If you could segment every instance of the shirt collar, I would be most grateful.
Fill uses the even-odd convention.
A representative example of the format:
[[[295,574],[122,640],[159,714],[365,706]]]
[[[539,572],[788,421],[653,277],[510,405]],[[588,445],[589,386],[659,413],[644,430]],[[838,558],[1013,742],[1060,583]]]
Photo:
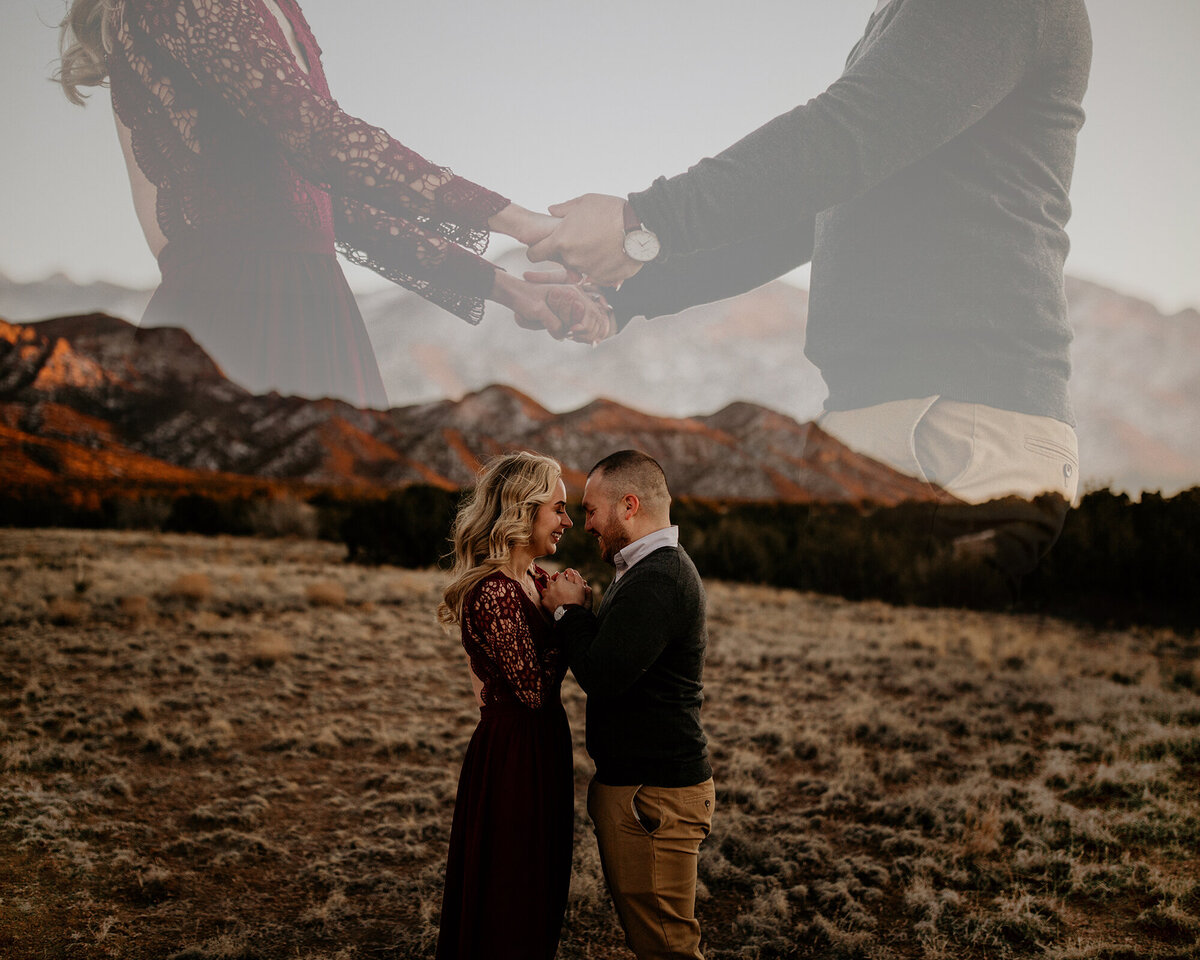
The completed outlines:
[[[653,532],[626,546],[615,554],[614,559],[615,574],[614,581],[618,580],[638,562],[652,552],[665,546],[676,547],[679,541],[679,528],[675,524]]]

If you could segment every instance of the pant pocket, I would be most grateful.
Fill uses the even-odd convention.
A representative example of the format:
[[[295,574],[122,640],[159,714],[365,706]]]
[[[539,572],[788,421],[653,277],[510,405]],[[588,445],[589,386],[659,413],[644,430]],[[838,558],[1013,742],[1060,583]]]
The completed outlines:
[[[657,803],[654,798],[645,794],[645,787],[639,786],[632,795],[630,801],[631,811],[635,820],[648,835],[652,835],[662,826],[663,818],[663,812],[661,804]]]
[[[914,456],[921,469],[923,479],[947,490],[967,473],[975,458],[976,444],[973,417],[959,409],[953,411],[939,399],[925,414],[913,429],[912,438]]]

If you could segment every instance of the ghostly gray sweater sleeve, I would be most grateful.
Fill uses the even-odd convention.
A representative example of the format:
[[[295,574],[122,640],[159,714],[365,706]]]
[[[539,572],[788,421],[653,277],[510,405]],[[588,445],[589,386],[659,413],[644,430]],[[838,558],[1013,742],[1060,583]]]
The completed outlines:
[[[660,237],[664,260],[726,246],[750,237],[776,233],[798,223],[809,223],[820,211],[858,195],[936,149],[983,117],[1020,82],[1037,54],[1046,3],[1039,0],[893,0],[898,10],[879,39],[823,94],[770,121],[710,159],[706,157],[682,175],[660,179],[630,199],[640,218]]]

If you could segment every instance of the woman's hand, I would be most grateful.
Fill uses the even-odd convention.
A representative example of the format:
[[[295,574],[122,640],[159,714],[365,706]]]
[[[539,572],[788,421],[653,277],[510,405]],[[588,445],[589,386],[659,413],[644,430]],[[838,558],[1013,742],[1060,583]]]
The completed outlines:
[[[574,568],[554,575],[542,593],[542,602],[544,607],[551,612],[561,605],[590,605],[590,589],[580,574]]]
[[[603,323],[599,312],[590,312],[585,319],[572,321],[572,325],[579,323],[579,329],[569,331],[570,338],[580,342],[587,342],[593,345],[615,335],[619,332],[613,311],[605,296],[606,288],[583,280],[582,275],[576,271],[560,266],[546,271],[526,271],[523,275],[525,280],[535,284],[574,285],[590,297],[603,311]],[[559,316],[565,323],[569,318]]]
[[[615,333],[615,323],[604,297],[586,292],[577,285],[531,283],[497,270],[492,293],[489,298],[513,310],[517,324],[526,329],[544,329],[557,339],[570,338],[578,342],[596,343]]]
[[[584,597],[583,606],[590,608],[592,604],[592,588],[585,578],[575,568],[568,568],[562,575],[571,583],[577,586],[582,586],[584,593]]]
[[[560,221],[558,218],[545,214],[537,213],[514,203],[510,204],[488,219],[488,226],[491,231],[512,237],[528,247],[543,240],[551,234]]]

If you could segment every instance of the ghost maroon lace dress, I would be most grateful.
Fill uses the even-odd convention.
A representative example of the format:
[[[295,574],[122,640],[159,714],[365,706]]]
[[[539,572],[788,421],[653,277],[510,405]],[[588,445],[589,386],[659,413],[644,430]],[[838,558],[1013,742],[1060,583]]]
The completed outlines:
[[[482,681],[480,719],[468,747],[461,772],[451,832],[437,960],[548,960],[555,955],[566,905],[571,866],[573,819],[573,765],[570,730],[559,694],[566,661],[539,606],[530,600],[517,582],[498,572],[478,583],[467,596],[462,615],[462,639],[475,675]],[[539,591],[546,575],[538,569]]]
[[[294,55],[280,23],[261,0],[123,0],[110,11],[111,49],[107,58],[113,102],[128,154],[155,191],[154,225],[167,241],[158,254],[163,279],[144,315],[143,324],[187,327],[232,379],[255,391],[271,388],[313,396],[335,395],[379,407],[387,402],[365,326],[334,255],[335,249],[471,322],[478,322],[495,270],[477,255],[487,246],[487,220],[509,201],[427,161],[377,128],[347,114],[331,99],[315,40],[295,0],[276,0],[303,56]]]

